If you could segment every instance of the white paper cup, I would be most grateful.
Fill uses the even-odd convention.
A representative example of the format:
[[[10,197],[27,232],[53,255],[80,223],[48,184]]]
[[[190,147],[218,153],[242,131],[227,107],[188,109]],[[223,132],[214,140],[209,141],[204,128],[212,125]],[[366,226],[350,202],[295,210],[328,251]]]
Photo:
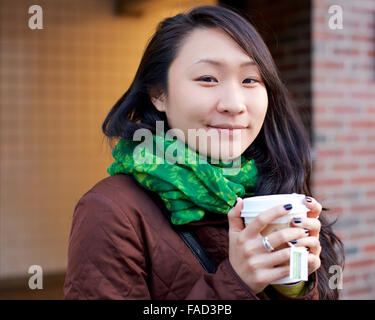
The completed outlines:
[[[262,230],[261,235],[265,236],[281,229],[290,227],[291,219],[298,217],[302,218],[306,217],[309,210],[302,202],[306,195],[293,193],[294,194],[282,194],[262,196],[257,196],[243,199],[243,208],[241,212],[241,217],[243,217],[246,225],[252,222],[254,218],[258,216],[260,213],[278,205],[292,204],[292,208],[286,215],[271,222],[266,228]],[[300,277],[292,277],[292,271],[289,276],[273,282],[272,284],[286,284],[296,282],[302,280],[308,280]],[[301,261],[302,270],[302,274],[307,274],[307,261]],[[289,246],[286,243],[285,245],[275,248],[276,251]],[[306,259],[307,255],[303,255],[303,259]]]

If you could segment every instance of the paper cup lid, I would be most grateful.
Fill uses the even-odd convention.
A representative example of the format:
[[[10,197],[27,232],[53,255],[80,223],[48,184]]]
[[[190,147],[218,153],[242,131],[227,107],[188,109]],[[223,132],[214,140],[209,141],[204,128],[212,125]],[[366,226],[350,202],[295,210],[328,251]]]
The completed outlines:
[[[242,217],[248,216],[249,217],[254,217],[260,213],[278,205],[292,204],[292,208],[289,212],[289,214],[305,214],[310,210],[303,204],[303,200],[306,196],[302,194],[293,193],[291,194],[281,194],[261,196],[257,196],[243,199],[243,208],[241,212]]]

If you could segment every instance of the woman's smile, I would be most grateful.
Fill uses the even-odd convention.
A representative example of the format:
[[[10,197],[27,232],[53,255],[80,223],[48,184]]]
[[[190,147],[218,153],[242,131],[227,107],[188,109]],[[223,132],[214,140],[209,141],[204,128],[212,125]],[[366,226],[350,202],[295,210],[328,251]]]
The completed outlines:
[[[209,125],[208,127],[209,131],[211,129],[215,129],[219,133],[220,137],[224,137],[227,136],[231,138],[235,137],[233,136],[238,136],[242,134],[243,130],[247,129],[247,127],[239,126],[235,126],[231,127],[231,126]]]

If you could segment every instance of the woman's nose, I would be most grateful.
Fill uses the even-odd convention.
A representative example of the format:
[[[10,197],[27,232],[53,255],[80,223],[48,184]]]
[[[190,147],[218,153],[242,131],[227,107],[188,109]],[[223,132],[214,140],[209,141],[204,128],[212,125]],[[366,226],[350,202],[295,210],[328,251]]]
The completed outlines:
[[[234,114],[242,112],[247,109],[246,108],[246,104],[245,104],[243,95],[241,91],[233,85],[227,87],[227,90],[223,90],[221,97],[221,98],[218,104],[217,109],[219,112],[226,112]]]

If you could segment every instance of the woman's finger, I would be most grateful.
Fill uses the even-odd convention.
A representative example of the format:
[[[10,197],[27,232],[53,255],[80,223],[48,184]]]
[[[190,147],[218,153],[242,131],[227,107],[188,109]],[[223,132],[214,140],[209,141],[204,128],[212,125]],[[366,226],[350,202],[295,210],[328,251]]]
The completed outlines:
[[[289,262],[290,260],[290,248],[284,248],[270,253],[258,254],[257,258],[261,264],[262,268],[273,268],[273,267],[282,265]]]
[[[321,222],[316,218],[293,218],[291,221],[290,225],[294,227],[298,227],[303,228],[309,230],[310,237],[311,236],[318,236],[320,232],[321,228]]]
[[[307,216],[310,218],[318,218],[322,210],[322,205],[312,197],[306,196],[303,201],[304,205],[311,211],[307,212]]]
[[[275,220],[289,213],[292,208],[292,204],[288,204],[284,205],[279,205],[272,208],[263,212],[262,212],[247,225],[246,230],[246,236],[250,238],[254,237],[258,234],[270,223],[274,220]]]
[[[268,284],[281,279],[285,277],[289,276],[290,270],[290,266],[288,265],[286,266],[280,266],[268,269],[263,269],[258,271],[255,275],[254,280],[260,283]]]
[[[244,225],[243,218],[241,218],[241,212],[243,205],[243,201],[239,196],[235,205],[228,213],[229,232],[238,232],[242,231],[245,227]]]
[[[313,254],[309,254],[308,257],[308,275],[312,274],[314,272],[318,269],[319,269],[321,265],[321,261],[319,257],[319,256]]]
[[[321,247],[319,239],[316,237],[304,237],[306,238],[302,238],[294,240],[292,244],[291,242],[291,245],[309,248],[310,255],[311,254],[317,255],[319,256],[321,252]]]
[[[307,237],[308,235],[305,229],[299,228],[285,228],[280,230],[270,233],[272,234],[267,235],[267,237],[272,247],[276,249],[277,248],[282,245],[286,245],[287,243],[296,239],[299,239],[303,237]],[[264,250],[265,249],[263,245],[263,252]]]

